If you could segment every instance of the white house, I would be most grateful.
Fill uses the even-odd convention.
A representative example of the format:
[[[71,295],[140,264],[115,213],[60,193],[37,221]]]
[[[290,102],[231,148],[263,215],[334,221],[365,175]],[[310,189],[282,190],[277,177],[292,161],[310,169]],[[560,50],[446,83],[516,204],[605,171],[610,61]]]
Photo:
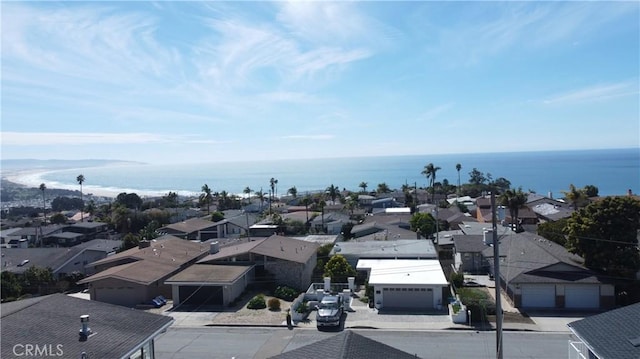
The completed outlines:
[[[368,272],[368,284],[374,288],[374,301],[376,308],[422,310],[440,309],[444,302],[444,293],[448,293],[448,283],[438,260],[394,259],[362,259],[358,261],[357,268]]]

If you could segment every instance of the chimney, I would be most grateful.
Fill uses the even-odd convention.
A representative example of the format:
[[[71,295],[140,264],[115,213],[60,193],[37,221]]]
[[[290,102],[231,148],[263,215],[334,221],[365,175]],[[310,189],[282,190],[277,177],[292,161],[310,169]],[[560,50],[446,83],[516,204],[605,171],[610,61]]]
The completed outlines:
[[[219,251],[219,242],[217,241],[215,241],[210,243],[210,249],[209,253],[212,254],[218,253]]]
[[[483,242],[486,246],[487,245],[493,244],[493,229],[491,229],[483,228]]]
[[[329,292],[331,291],[330,286],[331,288],[331,277],[324,277],[324,290],[325,292]]]
[[[150,242],[147,240],[143,240],[139,242],[139,249],[147,248],[150,247]]]
[[[89,321],[89,315],[84,314],[80,316],[82,327],[79,332],[81,339],[85,340],[92,334],[91,329],[88,325]]]

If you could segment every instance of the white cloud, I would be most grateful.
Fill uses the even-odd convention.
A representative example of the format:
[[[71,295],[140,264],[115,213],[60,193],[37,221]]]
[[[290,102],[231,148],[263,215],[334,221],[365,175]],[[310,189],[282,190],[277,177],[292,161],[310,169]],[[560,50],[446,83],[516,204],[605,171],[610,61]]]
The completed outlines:
[[[293,140],[331,140],[335,138],[335,136],[334,135],[326,134],[320,134],[316,135],[290,135],[281,137],[282,139]]]
[[[109,144],[113,145],[134,144],[187,143],[206,143],[210,144],[227,143],[212,140],[202,139],[198,136],[188,135],[167,135],[147,133],[61,133],[39,132],[0,132],[3,146],[38,146],[61,145],[94,145]]]
[[[560,104],[584,102],[600,101],[625,96],[634,95],[638,95],[640,89],[639,89],[637,84],[627,83],[622,83],[597,85],[579,89],[564,93],[554,95],[542,102],[546,104]]]

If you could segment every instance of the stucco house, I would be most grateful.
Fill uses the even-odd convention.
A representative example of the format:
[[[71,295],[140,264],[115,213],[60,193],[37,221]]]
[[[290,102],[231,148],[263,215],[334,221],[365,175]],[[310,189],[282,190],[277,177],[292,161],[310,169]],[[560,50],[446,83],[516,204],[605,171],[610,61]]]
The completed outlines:
[[[485,239],[486,235],[453,235],[454,247],[454,266],[458,272],[479,273],[485,273],[488,269],[488,265],[481,252],[487,248],[487,245]]]
[[[77,282],[88,285],[91,299],[108,303],[131,307],[147,303],[159,294],[171,299],[172,289],[170,285],[165,284],[165,280],[188,267],[209,253],[209,244],[205,242],[194,242],[168,235],[166,235],[150,242],[142,241],[140,246],[126,250],[90,264],[98,273]]]
[[[204,241],[210,239],[219,237],[218,229],[219,229],[217,224],[209,220],[198,218],[192,218],[184,221],[173,223],[165,226],[158,229],[158,233],[175,236],[183,239]]]
[[[352,241],[336,243],[330,253],[331,256],[338,254],[342,255],[355,269],[360,259],[433,259],[437,260],[438,258],[433,242],[429,240],[404,239],[398,240],[376,241]]]
[[[509,234],[499,237],[500,277],[495,279],[506,292],[515,307],[527,309],[542,308],[556,308],[576,310],[595,310],[611,308],[614,304],[614,285],[604,279],[592,271],[583,266],[582,258],[567,251],[564,247],[533,234],[525,232],[517,234],[509,230]],[[489,263],[491,272],[493,273],[493,247],[487,247],[482,253]]]
[[[359,259],[355,269],[367,272],[368,284],[374,288],[374,303],[377,309],[429,310],[441,310],[448,291],[448,282],[437,259]]]

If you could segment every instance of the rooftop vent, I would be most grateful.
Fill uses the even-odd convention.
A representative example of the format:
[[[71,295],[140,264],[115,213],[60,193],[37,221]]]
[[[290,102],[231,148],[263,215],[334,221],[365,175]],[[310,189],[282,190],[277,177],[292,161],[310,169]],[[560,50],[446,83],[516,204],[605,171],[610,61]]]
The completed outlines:
[[[87,340],[87,338],[93,334],[90,327],[88,326],[89,324],[89,315],[84,314],[86,315],[81,315],[80,318],[82,326],[79,332],[80,340]]]
[[[220,248],[219,242],[217,241],[215,241],[210,243],[210,254],[214,254],[219,252]]]

